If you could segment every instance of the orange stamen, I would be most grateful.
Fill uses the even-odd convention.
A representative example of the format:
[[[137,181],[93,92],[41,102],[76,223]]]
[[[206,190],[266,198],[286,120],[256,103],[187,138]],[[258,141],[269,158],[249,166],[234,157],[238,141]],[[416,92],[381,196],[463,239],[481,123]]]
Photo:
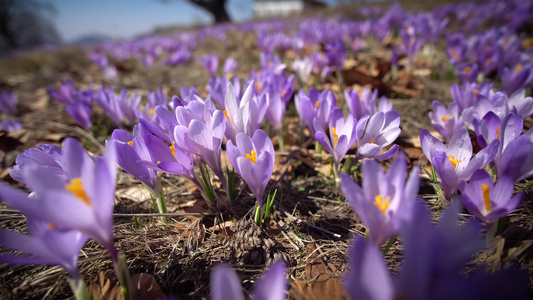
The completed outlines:
[[[254,163],[256,162],[256,156],[257,154],[255,150],[251,150],[251,153],[249,154],[245,154],[245,157],[249,159]]]
[[[74,196],[75,196],[84,203],[89,206],[92,206],[92,203],[88,197],[86,193],[82,184],[82,179],[79,177],[75,177],[77,178],[72,179],[70,183],[65,186],[65,189],[70,192],[74,194]]]
[[[374,205],[379,208],[384,215],[390,203],[390,196],[386,197],[385,201],[383,201],[383,196],[381,195],[376,195],[375,198]]]

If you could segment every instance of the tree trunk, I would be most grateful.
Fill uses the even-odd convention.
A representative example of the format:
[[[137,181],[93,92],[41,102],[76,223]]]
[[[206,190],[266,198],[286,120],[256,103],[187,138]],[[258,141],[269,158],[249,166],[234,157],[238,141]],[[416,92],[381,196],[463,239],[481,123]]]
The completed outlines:
[[[226,10],[225,6],[226,0],[188,0],[192,3],[203,8],[213,15],[215,23],[218,24],[222,23],[231,22],[231,20]]]

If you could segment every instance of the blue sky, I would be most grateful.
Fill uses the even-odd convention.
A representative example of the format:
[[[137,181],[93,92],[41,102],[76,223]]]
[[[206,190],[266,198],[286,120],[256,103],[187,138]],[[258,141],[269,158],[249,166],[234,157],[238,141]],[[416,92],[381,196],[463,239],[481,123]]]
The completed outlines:
[[[155,0],[47,0],[55,7],[56,13],[51,17],[64,41],[68,42],[87,34],[101,34],[115,38],[129,38],[138,34],[150,32],[154,27],[169,25],[209,24],[212,20],[209,14],[185,0],[170,0],[163,2]],[[252,0],[228,0],[227,7],[228,13],[236,22],[252,18]]]

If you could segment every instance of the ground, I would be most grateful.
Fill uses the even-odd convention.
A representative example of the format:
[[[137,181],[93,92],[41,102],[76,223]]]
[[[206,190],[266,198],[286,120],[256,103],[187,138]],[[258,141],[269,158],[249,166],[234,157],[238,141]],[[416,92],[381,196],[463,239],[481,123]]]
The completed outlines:
[[[346,295],[340,284],[346,269],[347,250],[353,237],[364,235],[365,229],[333,181],[325,151],[321,161],[314,151],[314,141],[307,132],[300,133],[292,101],[287,112],[288,138],[287,146],[282,150],[276,147],[276,168],[267,189],[276,190],[280,201],[275,203],[275,212],[266,228],[258,228],[252,223],[254,199],[242,181],[238,183],[239,199],[215,210],[209,210],[196,189],[184,179],[163,174],[163,184],[169,212],[176,213],[168,223],[147,214],[153,213],[152,203],[140,183],[125,172],[119,172],[115,213],[115,236],[117,248],[126,255],[131,273],[152,274],[164,294],[177,296],[184,299],[201,299],[209,296],[209,271],[221,262],[233,264],[248,291],[270,262],[282,258],[287,262],[291,287],[288,295],[295,299],[345,299]],[[0,88],[17,94],[19,101],[18,116],[24,130],[0,135],[4,162],[2,181],[21,187],[8,176],[7,171],[19,153],[40,143],[60,144],[64,137],[74,136],[84,143],[92,153],[100,154],[103,136],[94,141],[72,121],[59,102],[49,97],[45,89],[60,80],[72,79],[76,88],[97,87],[103,83],[143,94],[163,86],[166,96],[178,95],[180,86],[196,86],[204,96],[208,75],[198,60],[174,67],[159,66],[149,70],[133,60],[121,65],[118,82],[104,79],[99,68],[88,60],[83,49],[74,48],[51,52],[33,53],[0,60]],[[431,129],[428,115],[433,100],[451,103],[449,87],[458,80],[449,74],[450,66],[445,55],[439,50],[431,59],[420,54],[415,63],[415,73],[408,77],[402,69],[398,83],[384,80],[383,93],[400,113],[402,133],[396,143],[406,152],[411,168],[415,163],[427,168],[428,164],[419,147],[418,132],[423,128]],[[490,244],[487,250],[477,254],[470,267],[494,271],[511,266],[518,266],[533,275],[533,256],[530,247],[533,243],[533,188],[530,180],[517,184],[517,190],[526,192],[524,203],[506,218],[501,232]],[[0,299],[66,298],[70,295],[65,272],[57,267],[35,266],[15,267],[0,264]],[[237,74],[243,79],[253,70],[259,68],[259,53],[253,33],[231,33],[224,42],[209,38],[195,53],[196,58],[215,50],[223,58],[230,56],[238,58],[241,66]],[[101,246],[89,241],[80,258],[80,270],[86,282],[91,282],[91,289],[103,294],[113,292],[112,285],[116,282],[110,257]],[[379,59],[387,61],[389,52],[370,44],[350,58],[344,73],[348,86],[358,87],[359,74],[351,83],[348,78],[358,71],[370,77]],[[24,217],[3,205],[0,209],[0,227],[21,230],[24,226]],[[427,176],[423,175],[419,194],[436,214],[443,202],[435,194]],[[396,241],[385,256],[393,272],[398,268],[401,258],[401,244]],[[335,77],[325,87],[333,88],[341,106],[344,99]],[[96,111],[95,120],[103,120],[102,111]],[[284,59],[289,62],[293,54],[285,52]],[[529,119],[525,123],[529,129],[533,122]],[[390,161],[384,161],[383,167],[390,165]],[[471,218],[465,213],[463,219]]]

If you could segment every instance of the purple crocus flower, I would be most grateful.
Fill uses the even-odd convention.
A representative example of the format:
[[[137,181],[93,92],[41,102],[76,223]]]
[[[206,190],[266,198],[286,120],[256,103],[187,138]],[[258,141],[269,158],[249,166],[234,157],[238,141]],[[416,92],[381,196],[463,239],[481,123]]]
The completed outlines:
[[[375,300],[390,300],[394,299],[394,288],[392,278],[381,254],[374,243],[368,241],[363,238],[356,238],[352,244],[348,256],[349,270],[343,282],[349,295],[354,299]]]
[[[63,168],[68,178],[54,170],[37,164],[31,164],[21,170],[25,181],[33,192],[32,197],[28,197],[25,193],[6,185],[0,185],[0,197],[9,205],[25,214],[28,219],[35,219],[54,224],[60,231],[77,230],[98,242],[109,250],[114,260],[118,259],[116,250],[113,243],[113,220],[112,216],[114,204],[116,173],[116,150],[112,144],[107,146],[103,157],[96,157],[94,162],[76,139],[66,138],[62,150]]]
[[[17,120],[12,120],[4,119],[0,124],[0,131],[3,130],[9,132],[18,130],[22,129],[22,127],[21,123]]]
[[[221,161],[221,147],[226,128],[226,118],[223,112],[215,109],[213,102],[208,98],[203,102],[198,100],[194,100],[190,102],[185,106],[176,107],[176,116],[179,124],[174,129],[174,139],[179,147],[186,151],[198,156],[207,164],[219,179],[225,184],[224,174],[222,170]]]
[[[174,66],[188,61],[192,59],[192,53],[185,47],[180,47],[180,48],[173,52],[171,56],[166,60],[166,64],[172,66]]]
[[[241,132],[236,134],[235,146],[231,140],[226,145],[228,157],[232,165],[237,172],[246,182],[256,197],[258,206],[262,207],[264,203],[264,191],[272,175],[275,159],[275,154],[273,145],[271,140],[263,131],[259,129],[254,134],[252,138]]]
[[[375,245],[362,238],[358,238],[353,242],[349,256],[349,272],[345,278],[344,283],[348,292],[353,298],[375,300],[412,299],[416,300],[431,299],[483,299],[487,298],[496,299],[505,298],[510,295],[514,299],[526,299],[527,290],[522,287],[527,286],[527,276],[524,272],[510,271],[501,271],[495,274],[488,275],[483,272],[475,272],[465,278],[460,272],[475,253],[483,247],[484,243],[483,239],[479,234],[480,228],[478,223],[472,220],[462,227],[458,223],[458,213],[461,208],[460,201],[455,201],[445,212],[436,228],[433,226],[430,212],[421,204],[415,204],[412,220],[403,224],[401,234],[405,258],[397,275],[393,277],[389,272],[382,256]]]
[[[476,62],[468,62],[468,63],[464,63],[457,65],[457,74],[460,81],[464,82],[475,83],[477,79],[479,72],[479,68]]]
[[[459,106],[455,103],[451,103],[447,108],[439,101],[435,100],[432,104],[433,107],[433,111],[429,112],[429,116],[431,124],[436,131],[440,133],[443,138],[445,142],[449,142],[454,133],[459,129],[463,127],[464,123],[462,119],[459,116]]]
[[[92,91],[77,91],[72,94],[72,100],[74,101],[65,108],[67,112],[75,121],[78,125],[84,128],[88,129],[92,128],[92,121],[91,117],[92,107]]]
[[[307,85],[309,81],[313,66],[311,59],[309,57],[305,57],[301,59],[300,58],[296,59],[293,63],[293,68],[298,77],[302,83],[302,84]]]
[[[401,132],[400,125],[400,117],[398,112],[394,110],[384,112],[379,112],[370,117],[369,115],[365,116],[358,121],[355,129],[356,133],[358,146],[357,153],[357,157],[375,158],[382,160],[392,158],[398,152],[399,146],[397,145],[392,146],[388,151],[382,153],[385,148],[395,141]]]
[[[533,115],[533,97],[526,97],[526,92],[523,87],[515,92],[509,97],[507,102],[509,110],[516,110],[516,114],[520,115],[525,118]]]
[[[225,61],[224,63],[223,70],[224,74],[229,74],[233,72],[238,68],[238,64],[236,60],[232,57],[228,57]]]
[[[355,129],[357,124],[356,120],[350,113],[345,119],[341,109],[335,108],[331,112],[329,124],[329,137],[316,118],[314,120],[315,138],[332,157],[335,164],[335,169],[337,172],[340,162],[350,148],[355,142],[357,138]]]
[[[151,189],[157,193],[157,172],[144,164],[138,163],[141,161],[155,162],[150,153],[146,144],[146,141],[139,135],[133,135],[126,131],[118,129],[115,129],[112,134],[110,141],[106,145],[113,144],[116,149],[117,149],[118,163],[125,171],[141,181]],[[139,124],[135,126],[138,128]]]
[[[491,97],[493,93],[492,90],[492,84],[486,83],[485,82],[478,85],[475,83],[465,83],[460,86],[456,84],[451,86],[450,89],[451,96],[453,100],[459,107],[459,111],[462,113],[465,109],[470,107],[474,105],[478,100],[484,97],[487,98]]]
[[[371,116],[378,112],[386,112],[392,110],[392,103],[388,102],[386,98],[382,96],[379,100],[379,104],[377,104],[378,94],[378,90],[376,89],[373,90],[365,88],[362,88],[361,91],[353,90],[349,90],[344,93],[347,105],[350,111],[356,119],[359,119],[366,115],[370,115]]]
[[[490,175],[483,170],[477,170],[472,176],[469,183],[463,182],[460,187],[464,206],[473,214],[484,222],[488,227],[493,223],[518,207],[521,203],[524,196],[523,191],[513,197],[514,186],[514,182],[509,176],[503,176],[499,177],[495,185]]]
[[[76,230],[59,230],[55,224],[37,219],[29,218],[27,222],[30,235],[27,235],[12,231],[0,228],[0,245],[10,249],[19,251],[24,253],[24,255],[18,255],[0,254],[0,262],[5,263],[19,265],[48,264],[46,265],[59,265],[69,273],[70,277],[76,281],[81,280],[78,267],[78,261],[79,253],[87,240],[87,236]]]
[[[170,146],[161,139],[149,133],[143,134],[143,139],[150,154],[152,161],[145,160],[137,161],[157,171],[172,174],[181,175],[192,181],[200,188],[202,187],[197,180],[194,170],[194,158],[192,154],[187,152],[182,149],[173,141]]]
[[[498,154],[495,162],[498,178],[505,176],[508,176],[516,182],[533,176],[533,151],[530,150],[533,149],[533,129],[530,129],[525,133],[515,138],[514,137],[512,126],[509,126],[510,130],[506,129],[508,128],[502,121],[502,130],[500,138],[504,141],[504,145],[498,149]]]
[[[283,300],[287,298],[287,294],[288,286],[286,278],[286,269],[285,264],[281,261],[274,263],[261,279],[259,279],[255,285],[253,293],[253,299],[260,300]],[[245,300],[239,278],[233,269],[225,264],[222,264],[215,267],[215,268],[211,275],[210,289],[211,299],[214,300]]]
[[[505,87],[505,90],[509,96],[521,88],[522,88],[529,84],[533,78],[532,74],[533,70],[533,64],[525,65],[518,63],[512,68],[503,67],[500,72],[500,76],[503,83]]]
[[[310,129],[313,136],[316,132],[314,125],[314,119],[316,118],[321,128],[328,128],[331,112],[336,107],[337,103],[335,96],[328,88],[321,92],[319,92],[316,88],[312,87],[306,95],[301,89],[295,98],[295,105],[299,114],[301,121]]]
[[[467,127],[472,130],[474,129],[473,124],[474,120],[481,120],[487,113],[492,112],[502,119],[509,113],[509,109],[508,100],[507,96],[502,92],[495,92],[490,98],[480,97],[475,103],[472,107],[468,107],[462,112],[461,117]]]
[[[112,85],[106,92],[105,86],[102,85],[101,89],[97,91],[94,96],[95,101],[97,102],[107,115],[117,127],[123,125],[124,112],[123,114],[117,95],[114,93]]]
[[[261,125],[267,110],[267,98],[265,94],[260,96],[254,95],[253,89],[254,85],[253,80],[248,86],[243,94],[242,99],[238,100],[237,96],[234,91],[233,86],[229,82],[225,99],[225,108],[224,113],[228,122],[225,135],[228,140],[235,140],[236,133],[243,132],[249,136],[252,136]]]
[[[208,71],[211,77],[215,77],[217,72],[219,61],[218,55],[214,54],[213,55],[207,54],[207,55],[200,57],[200,60],[205,69]]]
[[[329,65],[335,67],[339,71],[344,70],[344,62],[346,59],[346,50],[343,41],[339,39],[326,43],[325,49],[325,53],[329,61]]]
[[[69,105],[73,102],[71,94],[76,91],[75,90],[73,84],[71,80],[69,80],[65,82],[59,81],[57,81],[56,86],[56,88],[50,87],[47,88],[47,91],[50,96],[58,100],[65,105]]]
[[[414,168],[411,172],[409,179],[406,181],[407,162],[404,155],[400,154],[393,163],[387,173],[384,173],[379,163],[375,161],[369,160],[364,161],[362,167],[363,180],[362,184],[362,188],[352,180],[350,176],[346,174],[341,174],[341,188],[346,198],[352,207],[369,231],[369,239],[379,246],[395,234],[398,233],[403,222],[410,221],[412,214],[413,206],[415,202],[419,187],[418,168]]]
[[[63,168],[64,162],[62,155],[62,149],[54,145],[48,144],[39,144],[36,146],[40,149],[33,148],[27,149],[16,157],[15,161],[15,165],[10,168],[9,173],[12,178],[21,183],[28,184],[25,180],[23,173],[23,170],[30,165],[36,164],[53,171],[59,176],[63,177],[66,182],[68,180],[68,176]]]
[[[420,140],[422,149],[427,158],[433,165],[440,179],[444,192],[445,198],[449,198],[458,188],[462,180],[467,182],[475,171],[484,167],[493,160],[499,145],[499,141],[494,141],[472,158],[473,149],[468,131],[462,127],[452,136],[448,148],[439,140],[430,134],[427,129],[420,130]]]
[[[17,111],[17,106],[18,100],[16,94],[8,92],[3,92],[1,93],[0,94],[0,113],[5,113],[10,115],[15,116]]]

